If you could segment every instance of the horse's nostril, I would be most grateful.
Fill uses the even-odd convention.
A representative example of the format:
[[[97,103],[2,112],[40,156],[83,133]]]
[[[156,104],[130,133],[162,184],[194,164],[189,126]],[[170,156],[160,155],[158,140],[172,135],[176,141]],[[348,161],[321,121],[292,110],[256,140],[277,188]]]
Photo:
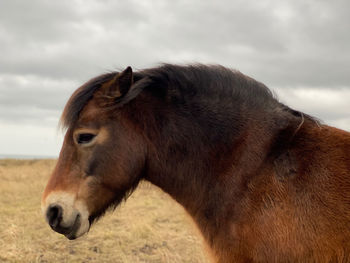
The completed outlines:
[[[62,219],[62,207],[58,205],[51,205],[47,210],[46,216],[49,224],[52,228],[58,227]]]

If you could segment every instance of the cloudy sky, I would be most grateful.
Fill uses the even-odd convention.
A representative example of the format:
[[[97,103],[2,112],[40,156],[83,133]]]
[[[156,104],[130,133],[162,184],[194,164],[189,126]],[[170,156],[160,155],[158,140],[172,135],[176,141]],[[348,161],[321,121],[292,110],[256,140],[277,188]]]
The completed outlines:
[[[279,99],[292,107],[318,117],[326,123],[350,131],[350,1],[344,0],[327,1],[323,0],[263,0],[255,1],[225,0],[217,1],[195,0],[122,0],[62,0],[58,1],[36,0],[1,0],[0,5],[0,154],[8,154],[57,156],[62,142],[62,134],[57,128],[57,123],[65,103],[75,89],[90,78],[109,70],[121,69],[129,65],[136,69],[155,66],[161,62],[184,63],[196,62],[221,64],[238,70],[264,83],[278,94]]]

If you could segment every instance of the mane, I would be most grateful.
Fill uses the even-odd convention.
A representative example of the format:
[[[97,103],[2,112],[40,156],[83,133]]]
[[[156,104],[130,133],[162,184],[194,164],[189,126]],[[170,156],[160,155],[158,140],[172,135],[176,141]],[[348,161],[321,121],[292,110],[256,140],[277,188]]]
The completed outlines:
[[[147,77],[151,79],[151,84],[148,89],[152,94],[160,97],[178,100],[181,103],[183,99],[190,98],[197,96],[207,96],[212,99],[228,97],[236,98],[240,97],[244,100],[249,100],[254,104],[258,104],[274,100],[273,94],[266,86],[243,74],[238,71],[229,69],[219,65],[204,65],[200,64],[184,66],[165,64],[160,67],[143,70],[138,73],[139,77]]]
[[[141,70],[134,73],[135,85],[140,84],[137,92],[143,91],[164,100],[167,100],[179,106],[187,104],[195,98],[203,98],[219,104],[228,100],[232,103],[243,103],[251,108],[257,107],[267,109],[273,109],[277,107],[296,116],[303,116],[307,118],[312,118],[312,117],[292,109],[278,101],[270,90],[263,84],[235,70],[229,69],[219,65],[205,65],[199,64],[183,66],[168,64],[164,64],[159,67]],[[102,84],[112,79],[119,72],[110,72],[93,78],[75,91],[67,103],[63,112],[60,122],[61,127],[66,128],[72,127],[78,119],[80,113]],[[117,102],[122,105],[127,104],[128,95]],[[147,78],[147,81],[139,81]],[[138,96],[134,94],[132,98]]]

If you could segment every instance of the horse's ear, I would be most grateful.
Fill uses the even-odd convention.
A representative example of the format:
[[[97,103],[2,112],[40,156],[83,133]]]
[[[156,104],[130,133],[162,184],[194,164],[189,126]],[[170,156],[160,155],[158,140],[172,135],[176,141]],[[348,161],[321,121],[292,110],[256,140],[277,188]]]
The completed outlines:
[[[127,67],[123,72],[119,73],[111,80],[103,84],[97,93],[97,99],[100,106],[103,107],[115,106],[120,107],[137,97],[142,91],[145,88],[151,83],[151,79],[148,77],[138,77],[136,83],[134,80],[133,72],[131,67]]]
[[[110,81],[106,83],[102,86],[102,93],[107,97],[116,99],[122,97],[127,94],[133,83],[133,72],[131,67],[130,66],[125,69],[125,70],[120,73],[119,73]]]
[[[116,80],[118,87],[119,85],[119,90],[122,95],[124,95],[128,92],[134,81],[133,80],[133,72],[131,67],[129,65],[124,71],[120,73]]]

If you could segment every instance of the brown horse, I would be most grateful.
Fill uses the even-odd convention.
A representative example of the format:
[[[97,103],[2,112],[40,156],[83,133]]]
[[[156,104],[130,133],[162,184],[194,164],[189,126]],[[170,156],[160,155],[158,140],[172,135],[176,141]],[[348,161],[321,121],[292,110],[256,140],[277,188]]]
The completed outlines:
[[[72,95],[63,112],[62,123],[67,130],[57,165],[43,194],[42,207],[47,220],[52,229],[72,240],[88,232],[92,223],[110,207],[115,207],[136,188],[140,180],[147,180],[163,189],[185,208],[195,221],[218,262],[350,262],[350,133],[318,123],[315,119],[281,104],[264,85],[238,72],[219,66],[186,66],[165,65],[133,73],[130,67],[120,73],[115,72],[98,76],[82,86]]]

